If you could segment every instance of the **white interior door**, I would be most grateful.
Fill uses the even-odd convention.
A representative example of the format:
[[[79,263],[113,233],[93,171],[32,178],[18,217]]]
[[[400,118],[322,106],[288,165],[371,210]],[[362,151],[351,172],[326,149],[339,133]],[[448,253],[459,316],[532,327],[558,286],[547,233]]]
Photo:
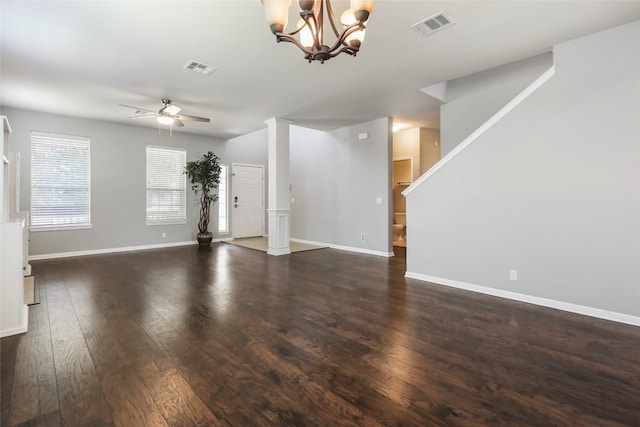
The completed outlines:
[[[264,232],[264,166],[260,165],[248,165],[232,164],[232,192],[231,199],[233,226],[233,237],[236,238],[262,236]]]

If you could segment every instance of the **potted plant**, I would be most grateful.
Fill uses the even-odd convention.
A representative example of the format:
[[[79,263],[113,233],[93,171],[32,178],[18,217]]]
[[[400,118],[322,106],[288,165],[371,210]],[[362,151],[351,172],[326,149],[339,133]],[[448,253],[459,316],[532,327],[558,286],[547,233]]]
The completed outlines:
[[[208,229],[211,205],[218,200],[218,195],[216,190],[220,181],[221,169],[218,156],[210,151],[197,160],[187,162],[185,168],[184,172],[190,181],[192,190],[199,196],[200,214],[198,225],[199,232],[197,236],[198,243],[201,245],[208,245],[212,242],[213,235]]]

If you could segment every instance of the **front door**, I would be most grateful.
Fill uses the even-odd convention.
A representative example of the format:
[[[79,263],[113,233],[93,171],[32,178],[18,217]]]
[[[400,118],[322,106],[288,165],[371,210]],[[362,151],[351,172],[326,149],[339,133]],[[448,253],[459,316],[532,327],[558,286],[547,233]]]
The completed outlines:
[[[248,165],[232,164],[232,198],[231,196],[233,227],[233,237],[238,238],[262,236],[264,232],[264,166],[260,165]]]

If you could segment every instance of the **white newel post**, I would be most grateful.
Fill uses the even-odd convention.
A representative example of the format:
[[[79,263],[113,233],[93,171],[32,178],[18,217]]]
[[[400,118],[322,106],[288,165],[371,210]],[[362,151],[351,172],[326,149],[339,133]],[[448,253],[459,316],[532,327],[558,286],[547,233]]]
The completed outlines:
[[[290,238],[289,221],[290,210],[289,197],[289,126],[291,122],[276,118],[272,118],[264,122],[268,125],[268,240],[268,255],[284,255],[290,253],[289,238]]]

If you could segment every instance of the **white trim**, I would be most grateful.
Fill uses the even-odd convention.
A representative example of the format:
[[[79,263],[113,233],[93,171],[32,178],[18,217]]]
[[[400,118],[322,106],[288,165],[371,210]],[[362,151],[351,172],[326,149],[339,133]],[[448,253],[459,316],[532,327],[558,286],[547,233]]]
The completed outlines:
[[[0,338],[2,338],[10,336],[24,333],[28,332],[29,307],[25,304],[23,307],[22,320],[22,325],[18,327],[4,330],[0,332]]]
[[[623,323],[635,326],[640,326],[640,317],[600,309],[571,303],[502,290],[448,279],[431,276],[407,271],[405,277],[422,281],[488,295],[555,309],[587,316]]]
[[[28,260],[41,260],[61,258],[82,256],[114,253],[121,252],[135,251],[182,246],[192,245],[197,244],[197,241],[184,241],[186,242],[181,242],[157,244],[136,246],[126,247],[110,248],[91,250],[68,252],[55,253],[51,254],[33,255],[29,256]]]
[[[183,225],[188,223],[189,222],[186,218],[185,220],[169,221],[160,221],[156,222],[150,221],[146,221],[145,224],[147,226],[153,226],[174,225]]]
[[[268,217],[268,247],[267,254],[276,256],[281,255],[285,255],[291,253],[289,244],[290,242],[289,219],[291,209],[267,209]]]
[[[12,133],[12,130],[9,122],[7,117],[4,115],[0,115],[0,119],[3,123],[3,127],[4,131],[8,131],[8,133]]]
[[[290,238],[290,242],[291,241],[319,246],[323,246],[328,247],[334,249],[347,251],[366,254],[384,257],[392,257],[395,255],[394,252],[388,252],[378,251],[360,248],[339,245],[328,243],[307,240],[294,238]]]
[[[58,231],[78,230],[89,229],[93,228],[93,224],[84,224],[82,225],[72,225],[64,226],[66,225],[52,226],[33,226],[29,227],[29,231],[34,232]]]
[[[335,249],[366,254],[384,257],[392,257],[395,255],[394,252],[388,252],[378,251],[360,248],[355,247],[351,247],[339,245],[330,244],[329,247]]]
[[[288,255],[292,253],[288,247],[286,248],[268,248],[267,254],[273,256],[275,256]]]
[[[230,191],[230,166],[227,164],[220,164],[221,170],[220,180],[222,181],[222,168],[224,168],[224,190],[225,196],[224,205],[221,201],[220,193],[221,191],[221,186],[219,182],[217,190],[218,198],[217,220],[216,224],[218,229],[218,234],[231,234],[230,221]],[[220,229],[220,210],[223,205],[225,206],[225,214],[226,228],[223,230]]]
[[[446,164],[454,158],[463,150],[473,143],[479,137],[494,125],[543,85],[555,74],[555,64],[544,73],[496,113],[452,150],[420,177],[415,182],[402,192],[402,195],[406,197],[430,177]]]

